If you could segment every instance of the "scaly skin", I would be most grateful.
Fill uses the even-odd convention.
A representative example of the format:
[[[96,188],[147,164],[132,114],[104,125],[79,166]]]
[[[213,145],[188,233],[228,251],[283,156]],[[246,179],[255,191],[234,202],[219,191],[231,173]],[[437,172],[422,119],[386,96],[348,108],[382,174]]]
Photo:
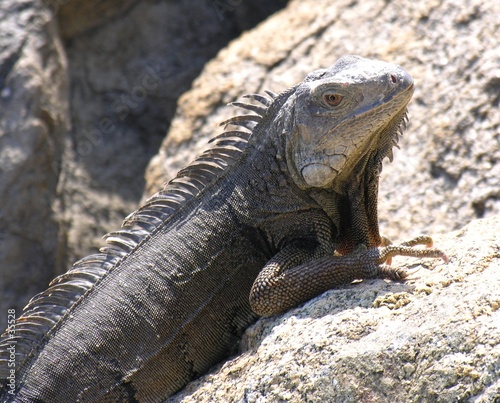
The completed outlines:
[[[392,269],[385,262],[397,255],[447,258],[439,249],[415,247],[421,244],[431,245],[431,238],[424,237],[395,246],[379,235],[377,211],[378,181],[383,158],[392,156],[391,150],[405,124],[406,108],[414,90],[411,77],[399,66],[352,56],[343,58],[328,69],[312,72],[303,82],[274,97],[252,96],[261,105],[236,103],[256,114],[236,117],[227,122],[247,129],[225,132],[214,140],[213,146],[126,220],[122,230],[108,235],[102,252],[78,261],[69,272],[55,279],[46,291],[34,298],[14,325],[0,339],[0,398],[17,402],[161,402],[233,352],[242,333],[260,315],[276,314],[299,304],[328,289],[358,279],[373,277],[405,278],[406,271]],[[16,350],[15,383],[9,382],[9,350],[14,345]]]

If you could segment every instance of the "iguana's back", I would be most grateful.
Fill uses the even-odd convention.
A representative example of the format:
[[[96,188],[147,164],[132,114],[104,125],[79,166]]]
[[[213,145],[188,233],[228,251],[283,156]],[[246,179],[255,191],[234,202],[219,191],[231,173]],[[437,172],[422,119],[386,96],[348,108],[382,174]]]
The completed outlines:
[[[97,401],[105,397],[113,402],[134,397],[140,401],[155,401],[160,396],[169,395],[222,359],[231,351],[243,331],[256,317],[249,306],[248,297],[252,284],[268,257],[243,236],[227,212],[221,209],[215,215],[199,208],[188,220],[181,220],[175,227],[161,228],[146,241],[151,245],[147,249],[139,247],[96,284],[53,332],[25,375],[19,380],[25,385],[18,398],[23,401],[40,398],[47,402],[64,401]]]
[[[171,184],[164,197],[158,196],[127,220],[134,222],[143,219],[151,223],[153,215],[158,222],[153,229],[136,238],[119,233],[107,235],[110,249],[104,249],[105,254],[91,256],[76,264],[72,272],[59,280],[64,297],[72,294],[72,286],[85,288],[72,305],[66,301],[67,311],[61,314],[19,371],[16,380],[21,387],[16,401],[34,401],[39,398],[46,402],[65,401],[154,401],[173,393],[232,352],[244,329],[258,317],[251,309],[248,298],[252,284],[261,269],[276,251],[258,239],[258,216],[252,219],[248,213],[249,181],[253,175],[237,175],[246,171],[247,155],[240,159],[229,178],[216,175],[211,182],[207,179],[198,193],[178,179]],[[39,310],[56,301],[46,293],[34,307]],[[170,205],[174,209],[161,221],[161,215]],[[106,267],[109,257],[118,255],[118,259],[111,259],[111,267]],[[179,190],[172,198],[172,187]]]

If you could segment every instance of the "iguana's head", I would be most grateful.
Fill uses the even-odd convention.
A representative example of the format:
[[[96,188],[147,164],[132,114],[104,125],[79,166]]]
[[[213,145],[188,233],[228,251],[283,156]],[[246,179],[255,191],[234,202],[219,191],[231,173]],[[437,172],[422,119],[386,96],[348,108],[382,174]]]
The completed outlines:
[[[328,69],[315,71],[307,76],[303,83],[298,85],[295,92],[294,118],[292,134],[287,143],[288,165],[297,184],[302,188],[333,188],[340,193],[345,183],[350,180],[354,169],[378,152],[378,162],[390,153],[392,146],[396,143],[399,126],[404,122],[406,107],[412,96],[414,90],[412,77],[398,65],[366,59],[356,56],[345,56]]]

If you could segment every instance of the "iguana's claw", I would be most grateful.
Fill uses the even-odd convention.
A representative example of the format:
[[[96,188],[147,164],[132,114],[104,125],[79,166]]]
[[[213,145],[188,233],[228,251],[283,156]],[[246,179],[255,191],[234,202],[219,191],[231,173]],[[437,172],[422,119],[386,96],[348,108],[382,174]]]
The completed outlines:
[[[419,266],[413,269],[398,268],[394,268],[384,264],[385,265],[380,265],[380,277],[387,278],[398,281],[407,279],[408,277],[412,276],[419,271],[421,267]]]

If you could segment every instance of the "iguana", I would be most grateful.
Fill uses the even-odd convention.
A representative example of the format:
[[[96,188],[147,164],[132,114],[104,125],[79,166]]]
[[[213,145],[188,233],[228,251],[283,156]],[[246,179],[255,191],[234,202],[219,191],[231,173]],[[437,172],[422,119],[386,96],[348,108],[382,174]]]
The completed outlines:
[[[183,170],[158,193],[125,219],[121,230],[106,235],[106,245],[98,253],[80,260],[66,273],[53,280],[46,291],[34,297],[14,326],[6,330],[1,341],[0,376],[4,400],[19,402],[158,402],[167,398],[231,353],[244,330],[261,315],[272,315],[287,310],[331,288],[358,279],[377,277],[404,279],[408,273],[403,269],[393,269],[385,263],[395,255],[447,258],[441,250],[431,248],[431,238],[423,236],[401,245],[390,245],[379,233],[377,210],[378,181],[384,157],[392,158],[392,149],[406,125],[406,108],[415,88],[411,77],[400,66],[347,55],[329,68],[313,71],[300,83],[280,94],[251,95],[252,102],[234,102],[252,113],[234,117],[223,123],[234,126],[213,139],[211,147]],[[7,364],[15,349],[15,371]],[[425,243],[429,248],[414,247]]]

